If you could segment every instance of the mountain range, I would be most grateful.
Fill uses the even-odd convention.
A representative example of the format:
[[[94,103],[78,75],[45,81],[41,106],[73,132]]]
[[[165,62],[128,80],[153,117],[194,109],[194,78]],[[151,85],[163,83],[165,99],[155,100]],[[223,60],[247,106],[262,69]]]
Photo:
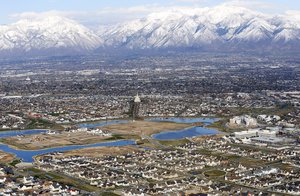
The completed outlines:
[[[81,53],[91,51],[103,44],[100,38],[94,32],[72,20],[57,16],[48,17],[30,20],[26,19],[21,20],[13,24],[0,26],[0,54],[4,55],[17,54],[42,54],[47,55]]]
[[[96,52],[114,49],[115,50],[150,50],[195,49],[201,51],[240,51],[244,50],[265,51],[279,50],[290,51],[299,51],[300,47],[300,15],[295,14],[273,15],[268,15],[245,8],[232,6],[219,6],[211,8],[172,8],[163,12],[153,13],[143,18],[119,24],[105,26],[95,30],[90,29],[72,20],[57,16],[52,16],[36,19],[24,19],[12,24],[0,26],[0,55],[19,54],[45,54],[49,55],[62,54],[72,54]]]

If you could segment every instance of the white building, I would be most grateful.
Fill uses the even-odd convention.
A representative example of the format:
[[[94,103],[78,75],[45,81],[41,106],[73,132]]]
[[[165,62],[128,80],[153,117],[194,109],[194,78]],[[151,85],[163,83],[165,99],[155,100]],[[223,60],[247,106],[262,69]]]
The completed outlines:
[[[234,133],[235,137],[240,139],[244,138],[248,138],[257,137],[258,135],[257,133],[259,132],[255,129],[250,129],[246,131],[236,132]]]
[[[253,118],[248,115],[243,115],[245,116],[237,116],[231,119],[230,118],[229,126],[232,127],[256,127],[257,125],[257,120],[254,118]]]
[[[258,136],[261,137],[276,137],[277,131],[267,130],[261,130],[259,131],[258,132]]]
[[[275,130],[269,130],[263,129],[265,130],[259,129],[248,129],[247,131],[235,132],[234,135],[236,138],[242,139],[245,138],[262,137],[276,137],[276,134],[279,132]]]

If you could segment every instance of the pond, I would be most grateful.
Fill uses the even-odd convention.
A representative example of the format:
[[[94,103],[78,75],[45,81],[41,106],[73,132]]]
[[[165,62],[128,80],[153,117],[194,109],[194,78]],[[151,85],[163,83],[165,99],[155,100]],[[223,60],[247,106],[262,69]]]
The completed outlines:
[[[46,130],[24,130],[20,131],[6,131],[0,132],[0,138],[12,137],[16,136],[27,135],[31,135],[36,134],[45,133],[48,131]]]
[[[23,160],[21,161],[28,162],[32,162],[34,161],[33,157],[39,155],[55,152],[62,152],[71,150],[75,150],[79,149],[95,147],[106,146],[122,146],[135,145],[135,141],[133,140],[122,140],[118,141],[108,142],[95,143],[97,144],[81,145],[69,146],[53,148],[38,150],[31,150],[33,151],[25,150],[20,150],[14,149],[4,144],[0,144],[0,150],[5,151],[5,152],[14,154],[19,158]]]
[[[209,129],[205,127],[205,126],[209,125],[219,120],[220,119],[214,118],[179,118],[173,117],[171,118],[153,118],[147,119],[147,121],[158,122],[166,122],[187,123],[196,123],[200,122],[204,123],[204,126],[204,127],[200,126],[196,126],[189,128],[181,130],[165,132],[163,132],[156,134],[152,135],[152,138],[159,140],[172,140],[188,138],[204,135],[213,135],[222,133],[218,131],[213,129]]]
[[[128,123],[128,120],[111,120],[113,121],[108,121],[97,123],[91,123],[79,124],[78,126],[82,128],[92,128],[104,126],[118,124],[124,124]]]
[[[206,135],[212,135],[219,134],[220,132],[216,130],[204,128],[205,127],[194,127],[186,129],[177,131],[164,132],[152,135],[152,139],[153,138],[157,140],[173,140],[180,139],[189,138],[197,136]]]
[[[150,118],[146,119],[146,121],[157,122],[168,122],[185,123],[196,123],[201,122],[207,125],[211,124],[219,120],[218,118],[182,118],[176,117],[164,118],[161,117],[157,118]]]

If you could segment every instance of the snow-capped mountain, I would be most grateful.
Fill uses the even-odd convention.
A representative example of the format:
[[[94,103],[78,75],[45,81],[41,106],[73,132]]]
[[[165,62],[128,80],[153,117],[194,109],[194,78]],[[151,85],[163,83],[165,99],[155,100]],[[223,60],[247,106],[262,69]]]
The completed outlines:
[[[116,25],[100,29],[98,34],[104,41],[105,45],[116,48],[123,47],[134,49],[169,48],[191,47],[200,48],[220,49],[224,48],[228,49],[253,48],[266,47],[277,47],[282,45],[286,46],[292,41],[294,46],[300,43],[300,18],[287,15],[275,16],[267,15],[244,8],[240,7],[222,5],[211,8],[188,8],[174,9],[163,12],[151,14],[145,18]]]
[[[90,30],[74,21],[62,17],[54,16],[51,16],[39,19],[23,19],[13,24],[0,26],[0,51],[7,54],[12,53],[28,54],[33,53],[37,54],[50,52],[51,54],[60,53],[66,54],[74,52],[81,52],[93,50],[101,45],[102,42],[100,38]]]
[[[222,5],[211,8],[171,8],[162,12],[150,14],[144,18],[115,25],[106,26],[102,26],[97,32],[93,31],[74,21],[63,17],[51,16],[21,20],[15,23],[8,25],[0,25],[0,56],[12,54],[12,55],[21,54],[38,54],[55,55],[76,54],[86,52],[96,52],[122,49],[122,51],[130,49],[138,50],[141,49],[184,49],[191,48],[199,50],[220,51],[233,51],[250,50],[254,51],[258,50],[263,51],[269,50],[300,51],[300,17],[299,13],[288,13],[284,15],[268,15],[240,7]]]

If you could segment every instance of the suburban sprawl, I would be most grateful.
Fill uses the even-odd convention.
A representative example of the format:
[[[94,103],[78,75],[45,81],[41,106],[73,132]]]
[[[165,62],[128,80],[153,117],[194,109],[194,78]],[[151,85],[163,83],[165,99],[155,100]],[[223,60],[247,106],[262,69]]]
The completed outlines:
[[[0,196],[21,195],[125,195],[131,196],[144,195],[258,195],[300,195],[300,59],[296,56],[266,56],[218,54],[188,54],[176,53],[165,56],[156,55],[140,57],[104,56],[90,56],[39,58],[8,60],[1,60],[0,85]]]

